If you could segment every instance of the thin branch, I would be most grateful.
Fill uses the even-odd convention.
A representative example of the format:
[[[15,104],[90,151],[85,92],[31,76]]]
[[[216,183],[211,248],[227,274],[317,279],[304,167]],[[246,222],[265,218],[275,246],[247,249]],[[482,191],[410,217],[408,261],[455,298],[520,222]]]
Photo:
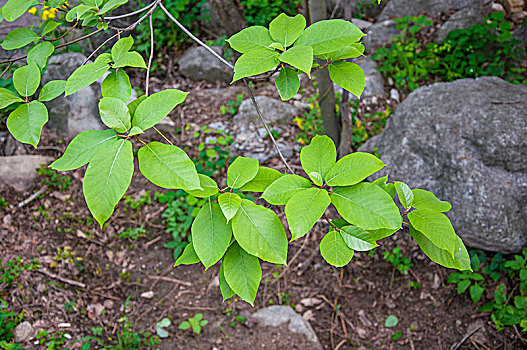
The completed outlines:
[[[233,70],[234,70],[234,66],[226,60],[195,36],[176,19],[172,16],[168,10],[162,5],[164,4],[159,3],[159,6],[174,23],[192,39],[207,50],[224,64]],[[254,105],[258,115],[270,137],[282,161],[290,173],[294,174],[294,172],[283,155],[262,114],[260,109],[248,84],[246,79],[244,77],[243,81]]]
[[[274,145],[282,161],[285,165],[288,170],[291,174],[295,174],[294,172],[283,155],[273,135],[266,122],[256,101],[251,89],[250,88],[245,78],[242,78],[243,81],[249,94],[257,113]]]
[[[161,136],[171,145],[173,145],[173,143],[160,131],[154,126],[153,129]]]
[[[151,13],[149,17],[150,33],[150,56],[148,62],[147,70],[146,75],[146,83],[145,81],[146,86],[145,91],[145,95],[148,96],[149,94],[149,83],[150,71],[153,57],[154,53],[154,39],[153,20],[152,15]]]
[[[130,13],[125,14],[121,15],[107,17],[103,18],[109,21],[113,20],[118,19],[129,17],[143,12],[154,6],[156,2],[155,1],[143,8]]]
[[[34,270],[39,273],[40,273],[49,277],[71,285],[85,289],[86,289],[86,285],[83,283],[66,278],[49,272],[45,270],[39,269],[41,270]]]
[[[172,16],[168,10],[160,3],[159,6],[174,23],[193,40],[206,49],[224,64],[233,70],[234,70],[234,66],[222,57],[208,46],[195,36],[176,19]]]
[[[144,20],[151,15],[153,11],[157,8],[158,5],[162,6],[161,4],[161,0],[156,0],[153,4],[149,11],[135,22],[128,26],[129,27],[121,28],[115,28],[113,27],[111,28],[122,32],[134,30],[137,26],[139,24]]]
[[[13,64],[13,62],[10,62],[9,64],[0,75],[0,78],[2,78],[5,74],[11,67]]]
[[[39,196],[46,192],[48,188],[48,186],[45,186],[33,194],[29,197],[18,204],[18,208],[22,208],[23,207],[31,202]]]
[[[116,37],[119,36],[119,32],[117,33],[106,40],[93,51],[84,61],[81,65],[82,66],[86,64],[95,54],[95,53],[99,50],[105,45]]]

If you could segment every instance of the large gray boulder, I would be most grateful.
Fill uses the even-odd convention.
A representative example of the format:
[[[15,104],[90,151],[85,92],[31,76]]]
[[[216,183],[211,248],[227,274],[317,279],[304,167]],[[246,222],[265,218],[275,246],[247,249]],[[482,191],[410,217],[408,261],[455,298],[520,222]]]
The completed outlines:
[[[97,82],[67,97],[63,95],[51,101],[45,103],[49,112],[49,122],[46,126],[59,134],[64,135],[70,138],[85,130],[94,130],[105,129],[100,119],[98,108],[98,99],[100,96],[100,84]],[[48,64],[48,67],[42,77],[42,85],[52,80],[65,80],[86,60],[86,56],[79,53],[65,53],[51,57]]]
[[[236,137],[230,149],[233,154],[255,158],[263,162],[278,155],[278,153],[261,121],[253,104],[250,99],[246,99],[241,104],[238,112],[233,119],[233,126],[236,131]],[[282,135],[288,131],[290,123],[295,115],[299,115],[302,111],[298,108],[290,104],[271,98],[264,96],[256,96],[255,99],[270,129]],[[277,142],[280,150],[286,158],[291,158],[294,152],[292,144],[280,140]]]
[[[459,29],[464,29],[476,24],[482,23],[486,17],[488,13],[481,8],[475,7],[467,7],[456,12],[440,27],[436,33],[436,42],[440,43],[440,42],[444,41],[447,36],[451,31]]]
[[[365,47],[366,53],[370,54],[374,53],[376,49],[391,43],[393,38],[401,33],[396,27],[396,23],[392,20],[385,20],[374,24],[367,30],[366,35],[363,40]]]
[[[22,192],[28,190],[32,186],[33,182],[37,176],[36,169],[43,165],[43,166],[47,166],[55,159],[51,157],[36,155],[18,155],[14,156],[8,156],[0,157],[0,184],[9,185],[18,192]]]
[[[203,47],[199,46],[191,48],[184,53],[179,60],[179,71],[186,77],[196,81],[203,80],[213,83],[220,81],[227,83],[231,83],[233,74],[232,70],[225,65],[217,58]],[[221,56],[223,51],[221,47],[213,47],[211,48]]]
[[[416,90],[408,96],[391,117],[385,131],[365,144],[360,150],[370,151],[377,147],[382,159],[387,165],[376,177],[390,175],[390,179],[405,181],[412,187],[433,191],[439,198],[452,202],[452,210],[447,214],[452,220],[457,232],[468,245],[493,251],[512,252],[521,250],[527,243],[527,115],[527,87],[509,83],[497,77],[484,77],[476,79],[464,79],[449,83],[438,83]]]
[[[478,6],[484,3],[489,3],[489,0],[390,0],[378,17],[378,20],[381,21],[392,18],[410,16],[416,16],[426,11],[430,15],[434,15],[441,12],[446,12],[451,9],[458,10],[464,8]]]

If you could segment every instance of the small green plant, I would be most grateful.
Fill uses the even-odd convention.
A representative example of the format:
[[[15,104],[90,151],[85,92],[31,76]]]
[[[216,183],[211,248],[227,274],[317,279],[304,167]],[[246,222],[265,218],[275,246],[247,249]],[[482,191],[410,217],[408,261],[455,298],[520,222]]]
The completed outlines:
[[[31,271],[36,270],[40,268],[40,264],[38,263],[38,259],[32,259],[28,262],[25,261],[19,256],[14,259],[10,260],[4,264],[2,264],[2,259],[0,256],[0,285],[5,285],[5,290],[9,290],[20,275],[22,271]]]
[[[307,100],[310,106],[307,112],[304,112],[302,116],[296,116],[293,120],[296,124],[299,129],[299,132],[297,137],[297,141],[302,144],[309,144],[314,136],[317,135],[323,134],[323,126],[321,114],[320,107],[318,103],[318,91],[314,97],[308,97]]]
[[[449,275],[446,282],[457,284],[457,294],[462,294],[469,289],[470,296],[474,303],[478,303],[481,299],[486,287],[484,283],[484,278],[481,274],[476,272],[480,270],[481,261],[479,256],[476,251],[470,251],[472,271],[465,271],[455,272]]]
[[[9,204],[7,201],[5,201],[0,195],[0,209],[5,208],[7,208]]]
[[[128,228],[124,231],[119,234],[119,237],[123,239],[137,240],[141,238],[145,235],[147,234],[147,232],[143,225],[139,227],[135,228]]]
[[[13,339],[15,327],[22,321],[22,315],[17,315],[13,312],[9,310],[9,307],[6,301],[0,298],[0,347],[5,349],[7,345],[5,345]]]
[[[208,322],[207,320],[203,320],[203,313],[199,313],[194,316],[190,318],[186,321],[184,321],[177,327],[180,329],[185,330],[192,329],[192,332],[199,335],[201,333],[202,329]]]
[[[226,133],[222,130],[216,130],[214,131],[207,126],[202,126],[193,134],[193,138],[202,140],[198,145],[197,149],[199,152],[194,160],[197,171],[208,176],[212,176],[225,170],[225,166],[229,163],[230,155],[229,146],[232,144],[234,140],[233,136]]]
[[[512,295],[508,294],[504,285],[499,285],[494,291],[494,300],[484,305],[477,310],[481,312],[491,312],[491,318],[495,325],[498,331],[502,331],[505,326],[511,326],[520,325],[523,332],[527,332],[527,315],[526,311],[527,307],[527,297],[520,295],[515,296],[513,300],[513,304],[508,304],[512,297]]]
[[[69,189],[69,187],[72,183],[71,181],[71,177],[68,175],[61,174],[53,169],[47,168],[42,167],[37,169],[37,174],[43,178],[43,183],[53,189],[59,190],[59,191],[63,192]]]
[[[51,332],[47,330],[40,330],[35,337],[40,345],[45,345],[45,350],[63,350],[67,339],[65,335],[66,333],[62,331]]]
[[[248,25],[252,26],[257,25],[266,26],[278,15],[283,12],[289,15],[293,15],[297,12],[297,8],[302,5],[302,0],[239,0],[244,9],[243,13]]]
[[[400,247],[396,246],[391,252],[387,251],[383,252],[383,259],[389,262],[393,265],[394,269],[400,272],[401,274],[406,275],[411,269],[413,265],[410,258],[405,256],[401,255],[400,251]]]
[[[232,100],[223,105],[220,106],[220,112],[222,115],[229,114],[233,116],[237,113],[240,106],[243,100],[245,93],[246,92],[242,92],[244,93],[238,94],[237,93],[236,100]]]
[[[146,205],[151,204],[152,200],[149,191],[144,191],[146,192],[141,193],[138,197],[134,199],[132,196],[128,195],[123,196],[124,201],[124,205],[132,209],[137,210]]]
[[[90,350],[92,341],[96,343],[95,349],[116,350],[140,350],[149,348],[153,348],[161,342],[158,336],[150,334],[150,332],[144,331],[134,331],[134,325],[130,323],[126,312],[130,297],[128,297],[124,305],[122,317],[117,321],[123,325],[117,333],[117,338],[115,342],[110,336],[106,342],[102,337],[103,328],[99,327],[92,328],[92,332],[94,336],[85,337],[77,341],[79,342],[83,342],[81,349],[84,350]]]

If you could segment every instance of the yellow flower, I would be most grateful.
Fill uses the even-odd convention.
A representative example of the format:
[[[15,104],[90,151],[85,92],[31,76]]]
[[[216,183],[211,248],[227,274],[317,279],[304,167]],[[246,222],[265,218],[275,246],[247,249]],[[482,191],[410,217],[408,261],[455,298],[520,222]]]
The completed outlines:
[[[305,144],[305,141],[301,138],[299,138],[298,141],[299,143],[304,144]]]
[[[302,130],[304,130],[303,122],[301,118],[297,117],[295,117],[294,120],[299,128]]]
[[[37,12],[37,9],[34,7],[33,7],[27,11],[29,12],[29,13],[33,15]]]

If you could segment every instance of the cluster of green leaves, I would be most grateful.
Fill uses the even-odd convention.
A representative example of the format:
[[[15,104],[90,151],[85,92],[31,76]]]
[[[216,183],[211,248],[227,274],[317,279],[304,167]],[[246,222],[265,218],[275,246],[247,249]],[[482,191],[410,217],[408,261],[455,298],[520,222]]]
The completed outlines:
[[[168,11],[183,25],[196,35],[198,34],[200,23],[208,19],[208,9],[202,8],[208,0],[166,0],[162,3]],[[178,47],[190,40],[179,28],[168,19],[164,11],[154,11],[152,15],[153,19],[153,25],[156,48],[160,55],[166,49],[169,53],[174,47]],[[149,21],[139,23],[136,33],[137,50],[144,54],[149,54],[150,48],[150,34]],[[138,1],[140,8],[148,5],[151,1]],[[157,67],[153,66],[154,71]]]
[[[253,26],[257,25],[262,26],[266,26],[277,16],[282,12],[288,15],[294,15],[297,11],[298,7],[303,5],[301,0],[240,0],[240,2],[243,7],[243,13],[247,23],[249,26]]]
[[[5,349],[11,348],[14,349],[21,349],[21,347],[15,348],[13,344],[9,344],[13,340],[15,327],[23,320],[22,316],[18,315],[14,312],[9,310],[9,306],[6,301],[0,298],[0,348]]]
[[[388,262],[392,264],[394,269],[400,272],[401,274],[406,275],[411,269],[413,265],[410,258],[403,255],[401,255],[400,248],[398,245],[397,247],[393,248],[392,252],[388,251],[383,252],[383,259]]]
[[[200,141],[197,148],[198,152],[197,156],[193,160],[198,172],[210,176],[217,175],[218,172],[223,172],[230,159],[230,153],[229,146],[234,142],[234,137],[223,130],[213,130],[207,126],[201,126],[198,131],[194,132],[193,138]],[[185,149],[189,152],[195,150],[195,147],[188,147]]]
[[[237,93],[236,100],[232,100],[223,105],[220,106],[220,113],[223,115],[227,114],[227,113],[233,116],[238,113],[238,110],[243,100],[245,93],[246,92],[242,92],[244,93],[238,94]]]
[[[235,64],[233,82],[246,77],[262,74],[278,68],[280,72],[275,82],[278,92],[283,100],[288,100],[296,94],[300,86],[298,74],[304,72],[310,79],[312,68],[321,66],[315,59],[325,63],[322,67],[328,67],[330,77],[333,81],[359,98],[364,89],[364,73],[358,65],[344,60],[361,56],[364,51],[364,46],[358,42],[365,34],[355,25],[348,21],[340,20],[328,20],[317,22],[306,28],[306,19],[300,14],[294,17],[290,17],[282,13],[269,24],[269,29],[262,26],[254,26],[244,29],[227,40],[232,48],[242,54]]]
[[[188,318],[188,320],[182,322],[178,327],[179,329],[186,330],[191,329],[193,333],[198,334],[198,336],[201,332],[203,327],[207,324],[208,324],[208,320],[203,320],[203,315],[202,313],[198,313],[192,317]]]
[[[117,340],[113,341],[112,340],[114,332],[111,333],[112,337],[108,337],[106,341],[102,336],[103,330],[102,328],[92,328],[93,336],[84,337],[76,342],[82,342],[81,350],[88,350],[92,349],[91,342],[94,342],[96,345],[95,349],[116,350],[138,350],[154,348],[158,344],[161,342],[158,336],[154,335],[147,331],[136,331],[127,314],[127,308],[131,297],[128,297],[123,307],[122,317],[118,321],[118,323],[122,324],[116,335]]]
[[[72,183],[71,181],[71,177],[67,175],[58,173],[54,170],[46,168],[37,168],[37,174],[43,178],[42,182],[46,185],[53,189],[59,190],[59,191],[63,192],[69,189],[69,187]]]
[[[408,16],[396,20],[398,28],[402,33],[395,37],[393,43],[387,47],[379,48],[372,59],[379,61],[379,69],[384,75],[392,78],[397,88],[407,91],[412,91],[431,80],[450,81],[462,78],[475,78],[481,76],[498,76],[514,83],[527,83],[525,70],[522,65],[526,58],[520,41],[512,38],[511,24],[504,19],[504,13],[492,13],[482,24],[473,25],[469,28],[451,31],[443,43],[428,43],[424,44],[419,36],[422,29],[431,25],[432,21],[423,16],[413,17]]]
[[[495,285],[491,300],[477,310],[491,313],[491,317],[498,331],[503,330],[505,326],[512,326],[519,325],[523,332],[527,332],[527,248],[523,248],[522,254],[517,254],[510,260],[504,259],[501,253],[496,253],[486,264],[486,255],[480,250],[470,250],[471,264],[473,272],[467,271],[451,273],[446,281],[457,285],[457,294],[468,292],[474,303],[480,302],[488,292],[489,287],[493,284]],[[506,285],[512,286],[509,290]]]
[[[40,264],[38,263],[38,259],[33,259],[27,263],[19,256],[14,259],[10,260],[4,264],[2,262],[2,258],[0,258],[0,285],[4,286],[5,290],[9,290],[20,275],[24,271],[31,271],[36,270],[40,268]]]
[[[455,233],[449,220],[443,213],[450,210],[450,204],[439,200],[430,192],[419,189],[412,190],[403,182],[387,183],[387,178],[382,178],[372,183],[362,181],[385,166],[381,161],[371,154],[363,153],[350,154],[337,161],[335,145],[328,136],[315,136],[310,145],[303,148],[300,155],[301,165],[310,179],[291,174],[284,175],[270,168],[260,167],[257,160],[242,157],[238,157],[227,170],[227,188],[221,191],[216,202],[209,197],[219,193],[215,182],[209,178],[201,183],[205,192],[192,194],[209,198],[208,202],[202,207],[191,227],[192,243],[187,246],[175,265],[202,263],[207,269],[221,260],[220,273],[220,289],[225,300],[237,294],[240,298],[253,304],[261,277],[261,271],[259,259],[276,264],[286,264],[288,244],[286,233],[279,219],[273,211],[242,198],[235,190],[263,193],[260,197],[272,205],[285,205],[285,213],[292,241],[305,236],[324,214],[329,205],[333,204],[342,218],[331,220],[331,228],[320,243],[321,256],[331,265],[341,267],[349,263],[355,251],[368,251],[378,246],[377,241],[389,236],[401,228],[403,215],[407,216],[411,226],[411,233],[426,254],[434,261],[444,266],[460,269],[470,269],[468,254],[461,240]],[[394,200],[396,192],[401,203],[406,209],[402,216]]]

